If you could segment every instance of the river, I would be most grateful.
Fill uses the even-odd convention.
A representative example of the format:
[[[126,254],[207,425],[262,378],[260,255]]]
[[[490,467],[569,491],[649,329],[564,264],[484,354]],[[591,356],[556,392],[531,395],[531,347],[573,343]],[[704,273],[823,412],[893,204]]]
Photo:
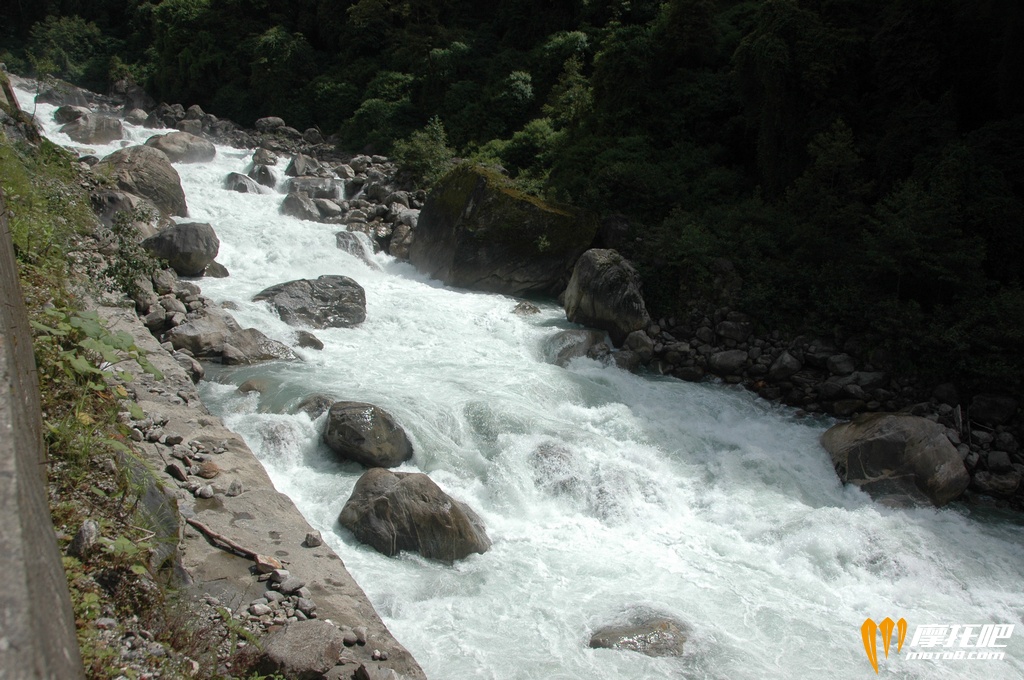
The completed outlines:
[[[206,297],[238,305],[237,320],[292,345],[296,332],[252,296],[270,284],[327,274],[349,275],[366,289],[367,320],[357,328],[313,331],[326,345],[322,351],[296,349],[302,360],[239,368],[211,367],[200,389],[206,405],[246,439],[273,479],[340,555],[397,638],[412,652],[432,680],[708,678],[719,680],[786,678],[866,678],[874,675],[859,633],[864,619],[905,618],[911,631],[902,651],[878,652],[882,675],[895,678],[1024,678],[1024,534],[1019,516],[960,504],[944,509],[891,509],[840,483],[818,439],[830,422],[803,418],[734,387],[636,375],[580,358],[563,370],[546,361],[545,340],[571,325],[555,303],[542,304],[539,315],[514,316],[515,298],[448,288],[384,254],[373,255],[371,267],[335,246],[337,226],[305,222],[278,214],[283,194],[247,195],[222,189],[226,174],[246,169],[251,152],[218,146],[218,157],[210,164],[178,165],[192,220],[212,223],[222,243],[219,256],[231,277],[199,281]],[[377,404],[396,416],[415,446],[415,456],[401,470],[425,472],[449,493],[473,507],[485,521],[493,548],[451,566],[407,554],[389,559],[358,543],[336,520],[360,473],[358,465],[337,463],[319,440],[322,421],[287,413],[302,397],[317,393]],[[647,609],[685,621],[690,635],[682,658],[649,658],[635,653],[588,648],[592,630]],[[909,647],[917,625],[1016,624],[1001,660],[908,658],[912,651],[957,651],[960,647]],[[52,107],[39,104],[37,114],[53,141],[75,147],[52,123]],[[564,450],[555,469],[538,469],[535,453],[543,445]],[[239,394],[237,384],[257,376],[267,384],[263,393]],[[155,132],[127,126],[130,138],[139,143]],[[19,91],[24,108],[31,110],[31,94]],[[91,147],[101,156],[118,145]]]

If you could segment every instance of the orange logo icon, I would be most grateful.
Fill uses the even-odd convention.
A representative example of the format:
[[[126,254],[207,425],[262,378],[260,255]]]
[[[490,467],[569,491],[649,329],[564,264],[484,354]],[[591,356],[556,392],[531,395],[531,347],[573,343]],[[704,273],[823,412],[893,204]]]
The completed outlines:
[[[861,629],[864,647],[869,660],[876,673],[879,673],[877,650],[877,632],[881,630],[885,657],[888,657],[893,630],[897,629],[898,634],[897,641],[897,653],[901,650],[907,633],[907,622],[901,617],[898,622],[894,622],[891,618],[887,617],[879,625],[871,618],[866,619]]]

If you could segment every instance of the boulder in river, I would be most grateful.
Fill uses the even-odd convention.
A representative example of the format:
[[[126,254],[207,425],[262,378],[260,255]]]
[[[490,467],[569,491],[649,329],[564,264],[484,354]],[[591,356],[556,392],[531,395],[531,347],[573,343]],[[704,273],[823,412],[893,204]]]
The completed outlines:
[[[162,212],[169,215],[187,216],[187,207],[179,176],[165,153],[157,149],[141,145],[120,149],[108,155],[93,167],[94,172],[111,175],[121,190],[148,199]]]
[[[124,138],[123,127],[120,120],[116,118],[90,113],[86,113],[66,124],[61,127],[60,132],[66,134],[74,141],[84,144],[106,144]]]
[[[267,192],[257,181],[250,177],[236,172],[230,172],[226,178],[224,184],[224,188],[230,191],[235,191],[241,193],[259,194]]]
[[[567,318],[576,323],[608,331],[616,347],[621,346],[631,332],[645,329],[651,322],[641,293],[639,276],[631,264],[616,251],[603,249],[592,249],[585,252],[576,263],[565,294],[564,303]]]
[[[316,328],[351,327],[362,323],[366,316],[365,292],[361,286],[349,277],[337,275],[324,275],[314,280],[302,279],[278,284],[263,290],[254,297],[253,301],[266,301],[274,308],[285,322],[291,325],[308,325]]]
[[[247,328],[233,333],[225,338],[221,351],[221,362],[230,365],[245,365],[267,361],[296,359],[295,354],[283,343],[271,339],[256,328]]]
[[[682,656],[688,636],[686,626],[673,618],[644,610],[640,610],[631,616],[628,622],[621,624],[615,624],[599,628],[593,633],[589,644],[590,648],[598,648],[634,651],[651,657]]]
[[[220,242],[212,226],[206,223],[177,223],[144,240],[141,245],[156,257],[165,259],[179,276],[194,277],[202,275],[207,266],[213,262],[219,250]]]
[[[550,362],[561,367],[567,366],[573,358],[587,356],[592,356],[594,348],[604,344],[604,351],[600,354],[606,354],[610,350],[605,342],[606,334],[602,331],[579,329],[571,329],[556,333],[544,343],[545,354]]]
[[[464,164],[443,178],[429,196],[418,218],[415,238],[409,249],[409,260],[421,271],[450,285],[517,296],[536,294],[556,294],[563,289],[573,263],[591,242],[597,229],[597,218],[522,193],[511,187],[505,178],[490,170]]]
[[[849,423],[842,423],[831,428],[822,435],[821,442],[830,455],[841,481],[857,485],[877,499],[896,504],[926,500],[937,506],[942,506],[959,496],[970,484],[970,477],[959,453],[949,440],[944,427],[925,418],[910,415],[878,413],[861,415]]]
[[[466,505],[452,498],[438,487],[427,475],[420,473],[398,473],[382,468],[372,468],[361,476],[339,517],[340,524],[351,530],[358,540],[389,556],[394,556],[405,550],[415,551],[428,558],[449,562],[488,550],[491,544],[481,519]]]
[[[388,412],[372,404],[344,401],[334,403],[330,408],[323,433],[323,440],[328,447],[344,459],[356,461],[367,467],[395,467],[410,459],[413,454],[413,448],[405,432]]]
[[[210,141],[184,131],[176,131],[167,134],[152,136],[145,143],[146,145],[163,151],[172,162],[190,163],[205,162],[215,159],[216,154],[216,148]]]

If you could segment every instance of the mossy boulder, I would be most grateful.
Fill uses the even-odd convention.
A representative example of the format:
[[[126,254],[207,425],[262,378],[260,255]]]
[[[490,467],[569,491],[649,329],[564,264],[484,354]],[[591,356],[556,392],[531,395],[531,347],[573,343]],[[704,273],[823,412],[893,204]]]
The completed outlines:
[[[420,215],[409,254],[410,260],[418,269],[453,286],[518,296],[537,294],[555,295],[564,290],[576,259],[590,246],[599,225],[595,217],[567,207],[556,205],[514,189],[506,178],[491,170],[467,164],[458,167],[442,179],[429,196]]]

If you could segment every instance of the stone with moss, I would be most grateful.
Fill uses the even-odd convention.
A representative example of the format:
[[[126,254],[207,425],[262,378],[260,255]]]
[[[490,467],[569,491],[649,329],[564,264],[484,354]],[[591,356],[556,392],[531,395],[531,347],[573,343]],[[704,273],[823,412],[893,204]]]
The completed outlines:
[[[410,260],[418,269],[453,286],[520,296],[542,294],[555,295],[565,288],[574,262],[593,240],[597,227],[597,218],[567,207],[556,205],[520,191],[498,173],[482,167],[467,164],[458,167],[442,179],[431,193],[420,215],[410,253]]]

